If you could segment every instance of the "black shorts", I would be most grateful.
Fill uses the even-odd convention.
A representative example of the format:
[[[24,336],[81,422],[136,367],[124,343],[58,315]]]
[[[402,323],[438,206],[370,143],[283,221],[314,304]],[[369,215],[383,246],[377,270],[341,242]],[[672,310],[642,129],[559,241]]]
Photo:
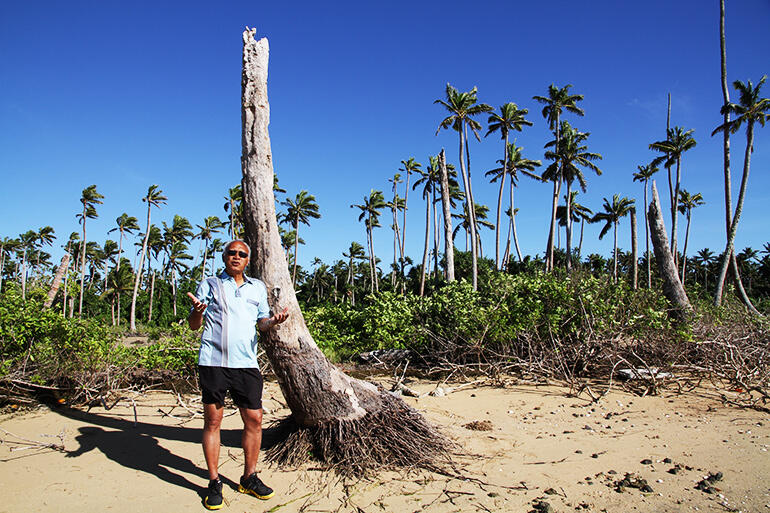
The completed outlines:
[[[262,409],[262,400],[263,378],[258,368],[230,368],[207,366],[199,366],[199,382],[202,393],[202,403],[207,404],[216,404],[223,405],[226,393],[229,390],[235,405],[241,408],[252,409]]]

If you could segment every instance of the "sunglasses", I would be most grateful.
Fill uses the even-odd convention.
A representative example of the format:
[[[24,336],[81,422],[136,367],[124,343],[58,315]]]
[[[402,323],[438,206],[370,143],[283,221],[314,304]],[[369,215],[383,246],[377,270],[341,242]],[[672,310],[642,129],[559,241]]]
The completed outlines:
[[[226,253],[227,256],[235,256],[236,254],[241,258],[246,258],[250,255],[246,252],[234,250],[227,250]]]

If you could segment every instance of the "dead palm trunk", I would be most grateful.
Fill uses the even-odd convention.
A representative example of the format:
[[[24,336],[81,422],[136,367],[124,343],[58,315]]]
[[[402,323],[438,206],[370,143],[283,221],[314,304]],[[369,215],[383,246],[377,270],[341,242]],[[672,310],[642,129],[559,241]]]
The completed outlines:
[[[448,283],[455,281],[454,253],[452,235],[451,207],[448,178],[448,172],[446,162],[445,152],[443,148],[439,154],[439,163],[441,186],[442,206],[444,226],[445,250],[446,274],[446,279]],[[438,222],[437,218],[434,222]]]
[[[652,193],[653,197],[648,209],[647,215],[650,228],[650,233],[656,260],[663,283],[663,293],[673,306],[672,315],[677,320],[686,320],[692,312],[692,307],[685,291],[679,279],[676,265],[669,247],[660,206],[660,201],[654,180],[652,186]]]
[[[648,191],[648,179],[645,179],[644,184],[644,191],[645,233],[646,256],[647,272],[647,288],[651,290],[651,257],[649,249],[649,223],[646,214],[648,206],[647,189]]]
[[[70,257],[69,253],[65,253],[58,268],[43,308],[47,309],[50,308],[58,291],[69,264]],[[66,295],[65,297],[65,303],[66,301]]]
[[[278,442],[267,454],[268,459],[298,463],[313,454],[341,471],[361,474],[372,468],[406,465],[428,467],[433,466],[436,458],[444,454],[445,440],[418,413],[394,396],[370,383],[349,377],[327,360],[318,348],[309,332],[298,304],[285,259],[281,258],[281,242],[276,221],[274,197],[272,193],[273,176],[271,147],[268,133],[269,107],[267,96],[267,74],[268,44],[266,39],[254,40],[254,30],[248,29],[243,33],[242,120],[243,131],[242,178],[245,236],[251,247],[251,267],[265,283],[269,292],[269,305],[275,313],[287,308],[290,316],[286,322],[270,330],[261,339],[291,413],[284,423],[286,440]]]

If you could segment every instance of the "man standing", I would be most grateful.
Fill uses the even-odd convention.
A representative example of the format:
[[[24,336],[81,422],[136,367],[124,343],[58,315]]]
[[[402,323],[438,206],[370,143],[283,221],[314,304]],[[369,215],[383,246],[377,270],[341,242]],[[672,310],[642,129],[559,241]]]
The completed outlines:
[[[218,276],[204,279],[199,285],[195,295],[188,293],[194,305],[187,321],[190,329],[197,330],[204,326],[199,353],[199,379],[204,407],[204,426],[202,444],[210,479],[204,506],[213,511],[223,506],[222,485],[218,471],[220,447],[220,428],[224,410],[223,406],[225,395],[229,390],[234,402],[239,408],[244,425],[242,436],[245,464],[238,491],[264,499],[270,499],[275,493],[258,478],[256,468],[262,437],[262,392],[263,382],[257,359],[257,328],[264,333],[288,318],[287,308],[270,317],[265,284],[259,280],[244,275],[244,270],[249,260],[250,249],[242,240],[234,240],[225,245],[223,256],[226,271]]]

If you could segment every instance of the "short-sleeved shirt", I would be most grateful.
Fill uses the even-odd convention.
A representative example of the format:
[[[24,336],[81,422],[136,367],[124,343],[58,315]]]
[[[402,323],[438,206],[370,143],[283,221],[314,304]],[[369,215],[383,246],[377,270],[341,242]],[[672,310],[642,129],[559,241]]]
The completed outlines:
[[[239,288],[232,276],[224,272],[217,277],[210,277],[203,280],[197,288],[196,297],[208,306],[204,312],[204,329],[202,334],[198,365],[233,368],[258,368],[257,351],[258,332],[257,325],[258,320],[269,316],[266,287],[262,281],[244,276],[244,281]]]

